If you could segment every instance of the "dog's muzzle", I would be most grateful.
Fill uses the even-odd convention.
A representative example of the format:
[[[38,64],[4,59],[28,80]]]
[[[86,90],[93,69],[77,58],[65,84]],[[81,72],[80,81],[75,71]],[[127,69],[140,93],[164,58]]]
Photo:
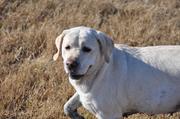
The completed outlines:
[[[75,80],[79,79],[85,75],[77,74],[76,72],[79,66],[79,63],[75,60],[70,60],[66,62],[66,65],[69,71],[69,75],[71,79],[75,79]]]
[[[89,70],[92,66],[93,65],[90,65],[86,73],[84,74],[78,74],[72,71],[70,71],[69,76],[71,79],[78,80],[85,76]]]
[[[69,71],[72,72],[73,72],[78,68],[79,64],[76,60],[74,60],[76,61],[70,60],[66,62],[66,65]]]

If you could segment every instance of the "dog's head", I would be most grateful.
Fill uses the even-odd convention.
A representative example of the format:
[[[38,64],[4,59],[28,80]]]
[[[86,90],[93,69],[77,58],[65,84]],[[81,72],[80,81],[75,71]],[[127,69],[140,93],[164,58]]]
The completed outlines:
[[[77,27],[66,30],[63,31],[61,35],[56,38],[56,42],[55,43],[58,50],[58,52],[54,55],[53,59],[56,60],[60,54],[61,51],[63,59],[64,66],[66,73],[68,73],[71,79],[81,79],[81,77],[83,77],[87,75],[90,75],[93,71],[97,70],[98,67],[102,62],[107,63],[110,61],[111,53],[114,46],[112,40],[108,36],[101,32],[91,28],[85,27],[81,26],[83,27]]]

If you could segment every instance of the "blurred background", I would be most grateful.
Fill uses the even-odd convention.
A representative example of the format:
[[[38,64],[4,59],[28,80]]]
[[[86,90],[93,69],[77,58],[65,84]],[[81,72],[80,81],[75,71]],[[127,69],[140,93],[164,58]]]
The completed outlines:
[[[69,83],[63,69],[62,58],[56,62],[52,62],[52,55],[56,52],[55,39],[64,29],[82,25],[94,28],[104,32],[113,38],[114,42],[126,44],[132,46],[167,45],[180,45],[180,0],[0,0],[0,119],[68,119],[63,112],[63,104],[73,95],[74,91],[72,87]],[[161,114],[153,116],[144,114],[136,114],[128,117],[128,119],[180,119],[180,113],[175,113],[173,114]],[[96,119],[89,113],[82,108],[78,111],[88,119]]]

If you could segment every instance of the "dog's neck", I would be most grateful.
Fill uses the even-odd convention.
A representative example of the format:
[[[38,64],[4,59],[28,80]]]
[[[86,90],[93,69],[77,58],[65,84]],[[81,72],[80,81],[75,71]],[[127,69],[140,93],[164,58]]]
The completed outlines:
[[[107,68],[106,68],[108,64],[104,62],[102,63],[101,63],[98,69],[99,70],[97,70],[91,73],[93,74],[89,75],[88,75],[79,80],[74,80],[69,78],[70,82],[74,87],[79,94],[87,94],[91,92],[92,92],[93,88],[93,86],[94,88],[96,84],[97,86],[103,79],[99,77],[102,77],[105,73]]]

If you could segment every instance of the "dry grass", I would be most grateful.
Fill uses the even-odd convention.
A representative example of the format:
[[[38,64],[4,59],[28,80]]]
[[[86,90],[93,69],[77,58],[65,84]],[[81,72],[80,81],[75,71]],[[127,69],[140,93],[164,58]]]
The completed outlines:
[[[141,46],[167,44],[180,44],[180,0],[106,0],[102,1],[98,0],[29,0],[1,0],[0,3],[0,119],[51,119],[63,119],[67,118],[63,113],[63,105],[73,93],[73,89],[68,82],[65,74],[63,70],[62,62],[52,62],[52,56],[56,50],[54,45],[54,41],[57,35],[61,33],[63,29],[75,26],[83,25],[95,28],[105,32],[114,38],[114,42],[123,43],[134,46]],[[180,119],[180,113],[175,113],[172,115],[162,115],[150,116],[142,114],[138,114],[127,117],[130,119]],[[92,115],[80,108],[81,113],[88,119],[93,119]]]

